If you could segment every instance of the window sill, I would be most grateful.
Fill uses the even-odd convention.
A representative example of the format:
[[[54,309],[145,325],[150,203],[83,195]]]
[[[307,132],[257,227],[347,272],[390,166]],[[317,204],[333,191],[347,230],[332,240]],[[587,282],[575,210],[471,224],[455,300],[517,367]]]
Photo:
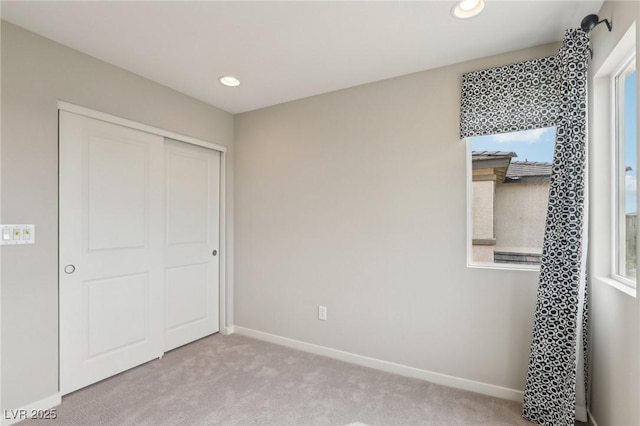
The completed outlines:
[[[535,272],[537,273],[541,270],[539,265],[502,264],[490,263],[467,263],[467,268],[488,269],[499,270],[524,271]]]
[[[634,298],[638,297],[637,296],[637,289],[624,284],[610,277],[594,276],[594,280],[601,282],[610,286]]]

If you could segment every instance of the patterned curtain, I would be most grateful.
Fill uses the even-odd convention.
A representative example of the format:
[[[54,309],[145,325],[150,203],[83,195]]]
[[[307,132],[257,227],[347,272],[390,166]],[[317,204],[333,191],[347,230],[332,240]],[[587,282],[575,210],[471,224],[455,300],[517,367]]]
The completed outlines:
[[[589,37],[583,30],[567,30],[559,55],[559,73],[561,96],[547,215],[530,357],[524,397],[523,417],[541,425],[574,425],[576,410],[576,383],[586,384],[586,376],[577,381],[577,368],[580,345],[586,346],[586,320],[587,316],[586,279],[587,224],[585,219],[587,195],[587,69],[589,57]]]
[[[539,279],[539,283],[528,372],[524,396],[523,417],[540,425],[574,425],[576,417],[576,386],[584,386],[585,391],[578,394],[584,399],[577,404],[586,408],[587,339],[586,256],[587,171],[586,130],[587,98],[587,69],[589,53],[589,35],[580,29],[566,30],[562,48],[556,56],[465,74],[463,78],[460,133],[462,138],[467,137],[556,126],[556,139]],[[578,371],[578,353],[584,353],[584,371]]]

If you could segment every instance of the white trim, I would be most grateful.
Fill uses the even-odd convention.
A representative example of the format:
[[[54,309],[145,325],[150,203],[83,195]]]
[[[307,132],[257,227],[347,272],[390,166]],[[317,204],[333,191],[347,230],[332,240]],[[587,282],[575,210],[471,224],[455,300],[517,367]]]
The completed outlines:
[[[608,166],[612,169],[606,174],[602,173],[595,177],[597,182],[607,178],[609,204],[608,208],[610,217],[607,221],[600,219],[593,229],[608,227],[607,241],[597,236],[598,241],[594,244],[608,247],[607,259],[603,256],[592,259],[597,275],[595,279],[620,291],[632,297],[636,297],[638,284],[617,274],[618,266],[618,218],[616,213],[619,209],[617,205],[618,201],[618,153],[616,107],[617,109],[616,95],[615,76],[620,73],[636,50],[636,23],[633,22],[604,61],[594,77],[594,93],[595,116],[601,118],[595,121],[595,129],[594,139],[605,141],[609,148]],[[601,193],[605,191],[597,189],[593,192]]]
[[[140,123],[124,118],[83,107],[59,100],[58,103],[58,109],[95,119],[154,134],[168,138],[211,149],[225,153],[228,147],[221,145],[173,132],[168,130],[145,124]]]
[[[586,406],[576,404],[575,413],[575,414],[576,421],[585,422],[589,423],[588,422],[588,415]]]
[[[594,278],[595,280],[608,285],[632,297],[637,298],[637,289],[626,285],[614,279],[609,277],[595,276]]]
[[[221,333],[224,335],[230,335],[235,333],[235,328],[232,324],[232,326],[225,327],[221,329]]]
[[[624,58],[630,54],[628,53],[634,50],[636,42],[635,37],[635,29],[636,25],[635,20],[629,27],[605,60],[595,75],[596,78],[608,78],[618,70],[620,66],[619,64],[624,61]]]
[[[539,265],[509,264],[509,263],[502,264],[498,263],[489,264],[491,263],[484,264],[482,263],[472,263],[468,260],[467,267],[472,268],[483,269],[504,270],[527,271],[539,273],[540,269]]]
[[[609,74],[607,77],[607,103],[609,120],[608,125],[608,132],[610,151],[610,156],[609,161],[611,168],[609,177],[610,195],[610,206],[609,204],[610,216],[608,242],[610,249],[609,278],[613,277],[614,273],[618,268],[617,264],[618,258],[617,239],[618,241],[617,232],[618,232],[617,225],[618,220],[615,216],[617,210],[616,206],[618,197],[618,178],[616,177],[618,160],[617,133],[618,132],[616,122],[617,110],[615,82]],[[612,280],[616,282],[616,287],[619,282]]]
[[[625,266],[626,252],[626,242],[620,232],[623,221],[626,234],[626,215],[624,206],[626,193],[625,184],[626,170],[624,153],[626,149],[624,134],[624,107],[623,102],[624,90],[620,80],[632,65],[635,69],[635,42],[629,51],[624,52],[623,60],[617,64],[614,72],[609,75],[610,83],[611,137],[613,151],[611,164],[612,170],[612,236],[611,240],[612,248],[611,278],[631,288],[635,288],[636,282],[618,273]]]
[[[227,268],[226,243],[227,239],[226,226],[226,162],[227,153],[223,151],[220,157],[220,183],[219,206],[219,258],[219,329],[224,330],[227,328],[227,307],[229,303],[227,296]]]
[[[618,282],[620,286],[629,288],[630,289],[635,291],[635,287],[636,285],[635,281],[629,279],[616,273],[612,273],[611,277],[614,281]]]
[[[267,333],[235,325],[235,332],[239,335],[253,338],[319,355],[362,366],[438,384],[522,403],[523,399],[523,391],[503,387],[452,376],[368,357],[309,343]]]
[[[598,426],[598,425],[593,416],[589,408],[587,406],[587,413],[588,423],[593,426]]]
[[[61,404],[61,393],[57,393],[45,398],[31,403],[18,409],[13,410],[14,413],[25,413],[25,417],[16,416],[16,418],[11,418],[11,409],[3,407],[1,423],[3,426],[7,426],[32,417],[33,415],[33,411],[44,410],[49,410]]]

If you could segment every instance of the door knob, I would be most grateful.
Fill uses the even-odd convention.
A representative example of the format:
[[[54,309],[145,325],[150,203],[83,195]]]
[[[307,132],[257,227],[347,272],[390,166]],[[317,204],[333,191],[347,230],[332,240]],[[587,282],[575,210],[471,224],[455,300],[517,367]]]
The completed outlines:
[[[74,273],[75,269],[76,269],[74,265],[70,264],[64,267],[64,271],[66,274],[70,274]]]
[[[213,250],[212,253],[213,256],[216,256],[218,252],[217,250]]]

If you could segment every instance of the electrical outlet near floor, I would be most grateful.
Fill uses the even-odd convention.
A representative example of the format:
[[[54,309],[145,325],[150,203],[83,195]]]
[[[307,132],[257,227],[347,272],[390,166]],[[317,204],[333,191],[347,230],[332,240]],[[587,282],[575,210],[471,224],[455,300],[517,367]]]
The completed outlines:
[[[318,319],[321,320],[327,320],[327,307],[325,306],[319,305],[318,308]]]

